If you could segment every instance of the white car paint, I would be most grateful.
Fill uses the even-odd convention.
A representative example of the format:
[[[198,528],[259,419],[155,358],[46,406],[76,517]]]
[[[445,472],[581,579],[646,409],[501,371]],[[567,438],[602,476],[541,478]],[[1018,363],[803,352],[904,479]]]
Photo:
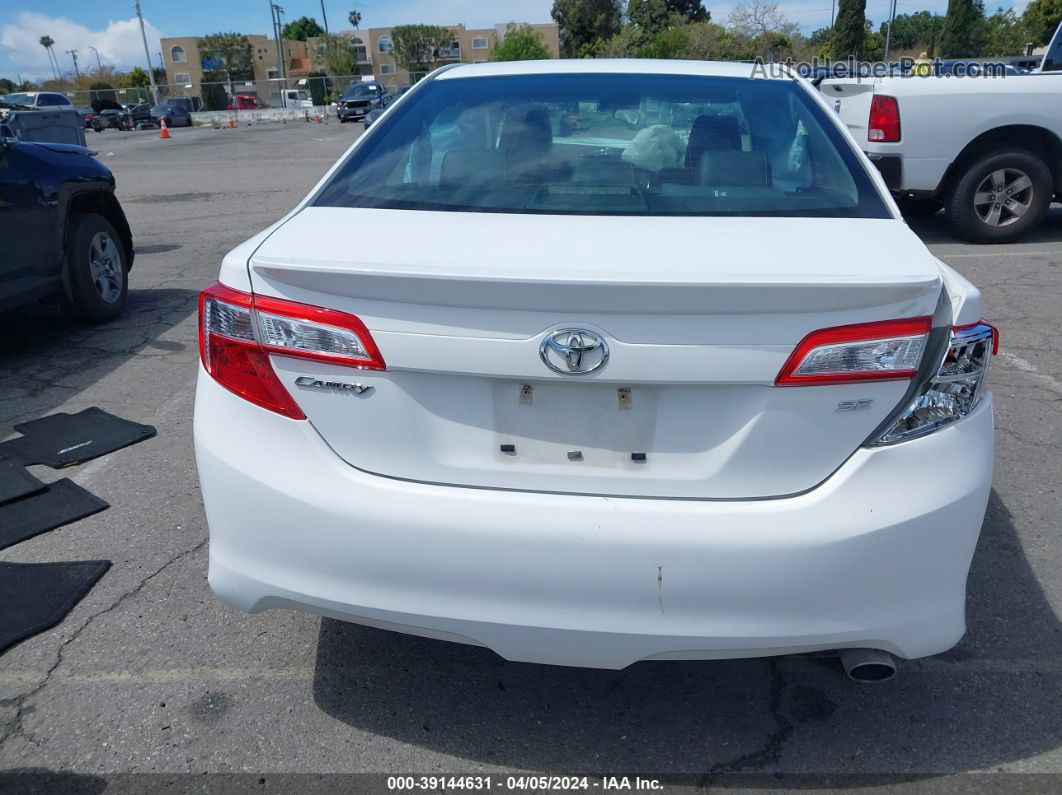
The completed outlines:
[[[309,205],[316,189],[290,215],[225,256],[220,278],[231,289],[356,314],[380,347],[387,370],[359,370],[272,353],[269,367],[308,419],[290,419],[238,398],[201,367],[195,410],[196,454],[210,531],[210,585],[220,597],[249,612],[288,607],[404,632],[487,646],[509,660],[620,668],[642,659],[709,659],[867,646],[911,658],[945,651],[964,633],[965,580],[987,502],[992,472],[992,397],[986,393],[970,415],[927,435],[889,446],[863,445],[883,421],[906,402],[907,382],[885,381],[788,388],[773,385],[780,368],[799,340],[814,329],[935,314],[943,325],[969,325],[982,317],[980,292],[933,257],[901,221],[874,168],[862,161],[893,217],[876,219],[564,216],[338,208]],[[748,77],[747,65],[669,61],[548,61],[463,66],[437,74],[440,81],[487,74],[654,73]],[[544,336],[568,325],[595,331],[612,347],[608,367],[577,380],[550,372],[538,358]],[[358,389],[319,390],[295,384],[306,377]],[[351,250],[346,229],[372,228]],[[546,241],[570,255],[559,259],[540,255]],[[500,454],[497,443],[512,439],[520,455]],[[627,453],[641,448],[649,460],[635,464]],[[584,454],[577,463],[562,456],[575,446]]]

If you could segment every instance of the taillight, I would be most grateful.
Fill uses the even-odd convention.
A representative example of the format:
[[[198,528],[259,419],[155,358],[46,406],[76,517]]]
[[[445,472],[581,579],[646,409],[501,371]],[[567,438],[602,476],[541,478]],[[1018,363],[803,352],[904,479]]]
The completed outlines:
[[[897,99],[890,96],[875,94],[872,99],[869,116],[868,133],[868,142],[897,142],[901,141],[900,117]]]
[[[936,372],[920,390],[917,396],[880,436],[870,442],[872,446],[889,445],[926,435],[968,415],[980,402],[991,359],[998,351],[999,337],[998,330],[990,324],[981,321],[974,324],[959,326],[952,329],[947,350]]]
[[[931,329],[931,317],[919,317],[829,328],[809,333],[796,347],[780,371],[775,382],[777,386],[811,386],[854,382],[910,379],[915,375]]]
[[[250,402],[293,419],[306,419],[304,414],[278,378],[269,360],[271,353],[363,369],[384,370],[385,364],[367,329],[359,319],[349,314],[298,303],[240,292],[216,282],[202,292],[200,298],[200,352],[204,368],[218,383]]]

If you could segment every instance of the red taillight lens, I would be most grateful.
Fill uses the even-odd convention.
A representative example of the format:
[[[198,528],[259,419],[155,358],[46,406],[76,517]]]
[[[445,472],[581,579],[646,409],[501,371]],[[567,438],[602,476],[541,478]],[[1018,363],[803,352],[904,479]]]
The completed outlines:
[[[796,347],[779,372],[775,383],[779,386],[825,385],[854,382],[911,379],[916,373],[931,330],[931,318],[927,317],[886,321],[822,329],[808,334]]]
[[[869,117],[868,130],[868,142],[899,142],[901,138],[900,117],[898,103],[895,97],[875,94],[872,99]]]
[[[278,378],[269,360],[271,353],[366,369],[384,370],[385,364],[368,331],[358,318],[348,314],[283,300],[247,294],[216,282],[200,294],[200,353],[205,370],[221,385],[252,403],[294,419],[306,419],[304,414]]]

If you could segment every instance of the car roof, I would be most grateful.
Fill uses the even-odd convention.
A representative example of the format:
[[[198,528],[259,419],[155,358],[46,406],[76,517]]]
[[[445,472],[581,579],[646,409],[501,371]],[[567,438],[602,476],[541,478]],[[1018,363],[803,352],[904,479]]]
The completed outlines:
[[[637,74],[684,75],[749,78],[754,76],[754,63],[658,59],[544,59],[529,61],[494,62],[478,64],[461,64],[446,69],[436,75],[435,79],[451,79],[486,76],[576,74]],[[765,76],[786,80],[786,70],[758,67],[755,74],[756,78]]]

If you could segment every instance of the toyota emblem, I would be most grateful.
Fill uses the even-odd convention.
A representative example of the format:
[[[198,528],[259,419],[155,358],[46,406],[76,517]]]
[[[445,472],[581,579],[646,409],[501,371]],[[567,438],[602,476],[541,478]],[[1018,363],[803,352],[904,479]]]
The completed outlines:
[[[607,344],[601,336],[588,330],[575,328],[564,328],[548,334],[543,340],[540,346],[540,356],[545,365],[555,372],[565,375],[585,375],[601,369],[608,362],[609,352]]]

